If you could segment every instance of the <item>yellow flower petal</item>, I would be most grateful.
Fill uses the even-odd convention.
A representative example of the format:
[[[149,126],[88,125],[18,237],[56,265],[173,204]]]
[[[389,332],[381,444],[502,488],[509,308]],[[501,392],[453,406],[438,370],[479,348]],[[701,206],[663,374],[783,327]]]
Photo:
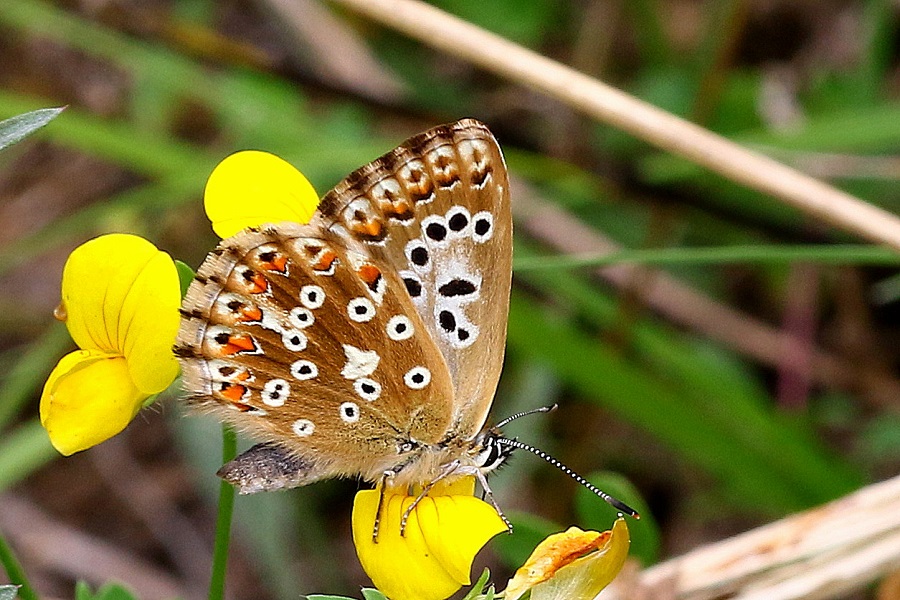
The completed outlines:
[[[630,544],[629,533],[624,519],[617,519],[612,530],[601,533],[581,530],[573,527],[563,533],[551,535],[538,545],[523,567],[518,570],[504,593],[505,600],[516,600],[531,589],[531,600],[590,600],[612,581],[624,565]]]
[[[179,324],[180,287],[176,268],[171,258],[148,241],[137,236],[125,234],[109,234],[89,241],[72,252],[65,266],[62,285],[63,309],[67,316],[66,323],[75,342],[81,348],[125,356],[134,384],[147,396],[165,389],[177,376],[178,366],[171,350]]]
[[[79,350],[64,356],[51,373],[43,389],[40,406],[41,423],[47,431],[54,447],[62,454],[69,455],[97,444],[115,435],[124,429],[140,408],[147,395],[140,392],[133,384],[124,358],[92,350]]]
[[[475,484],[471,477],[451,484],[439,484],[419,504],[410,516],[404,536],[400,536],[400,519],[416,497],[388,490],[385,495],[377,544],[372,542],[372,534],[379,495],[379,489],[362,491],[357,494],[353,510],[353,537],[362,566],[378,589],[393,600],[444,600],[470,581],[470,571],[475,555],[491,537],[507,528],[491,506],[472,496]],[[448,491],[455,495],[444,495]]]
[[[223,238],[229,237],[250,226],[287,221],[305,223],[310,220],[319,202],[318,196],[311,184],[297,169],[279,157],[265,152],[255,151],[243,151],[228,156],[214,169],[207,182],[204,198],[206,212],[216,234]]]
[[[120,322],[124,331],[124,346],[122,350],[126,358],[131,376],[136,387],[147,395],[159,393],[168,387],[178,374],[179,367],[172,351],[180,321],[178,310],[181,302],[180,285],[176,267],[169,255],[160,250],[146,265],[135,280],[121,308]]]
[[[62,297],[67,326],[73,339],[80,348],[118,354],[123,354],[125,328],[120,327],[120,316],[121,308],[135,281],[145,267],[159,252],[153,244],[138,236],[123,234],[110,234],[93,239],[75,249],[69,257],[64,268],[62,282]]]

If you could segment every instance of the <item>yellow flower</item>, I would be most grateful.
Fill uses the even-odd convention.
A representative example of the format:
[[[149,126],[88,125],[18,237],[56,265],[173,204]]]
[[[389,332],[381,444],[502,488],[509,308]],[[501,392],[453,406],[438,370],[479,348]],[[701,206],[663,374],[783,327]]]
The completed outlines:
[[[80,349],[63,357],[52,371],[43,389],[40,407],[41,420],[55,448],[64,455],[69,455],[102,442],[123,430],[147,398],[166,389],[178,374],[178,366],[171,350],[179,324],[180,289],[177,271],[171,257],[143,238],[125,234],[109,234],[89,241],[74,250],[66,262],[62,280],[62,302],[57,316],[65,320],[71,336]]]
[[[450,483],[438,483],[411,513],[404,534],[400,534],[400,519],[416,497],[393,490],[385,490],[377,541],[373,542],[372,535],[380,489],[360,491],[355,498],[352,517],[353,538],[361,564],[377,588],[392,600],[445,600],[463,586],[471,583],[470,572],[474,557],[489,539],[507,528],[493,507],[474,496],[474,478],[467,477]]]
[[[539,544],[524,565],[515,574],[504,593],[505,600],[516,600],[531,590],[531,600],[591,600],[616,577],[624,564],[630,544],[629,532],[624,519],[616,519],[611,531],[602,532],[586,531],[571,526],[566,532],[552,535]]]
[[[205,208],[214,230],[222,239],[231,236],[247,227],[286,221],[308,223],[317,206],[319,199],[312,185],[296,168],[277,156],[262,151],[241,151],[227,157],[214,169],[207,182],[204,197]]]

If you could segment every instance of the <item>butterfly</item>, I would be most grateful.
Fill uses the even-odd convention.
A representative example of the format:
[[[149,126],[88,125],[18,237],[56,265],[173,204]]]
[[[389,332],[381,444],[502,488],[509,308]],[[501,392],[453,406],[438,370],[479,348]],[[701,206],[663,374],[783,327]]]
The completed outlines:
[[[474,474],[491,497],[484,475],[501,464],[515,448],[525,448],[555,463],[549,456],[485,426],[503,364],[512,270],[512,226],[508,174],[500,147],[485,124],[466,119],[418,134],[371,163],[356,170],[325,195],[308,224],[280,222],[250,228],[222,241],[200,266],[181,306],[182,319],[175,350],[181,364],[188,403],[229,423],[261,442],[221,468],[219,475],[245,493],[296,487],[333,477],[355,477],[400,488],[432,485],[437,481]]]

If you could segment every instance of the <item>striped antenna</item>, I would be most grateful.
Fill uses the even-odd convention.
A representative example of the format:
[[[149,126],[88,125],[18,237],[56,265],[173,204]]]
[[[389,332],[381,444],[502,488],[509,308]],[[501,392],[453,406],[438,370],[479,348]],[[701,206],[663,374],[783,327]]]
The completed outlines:
[[[499,444],[526,450],[538,456],[567,474],[580,484],[598,496],[617,509],[630,516],[636,519],[640,519],[639,513],[621,501],[607,494],[576,473],[556,459],[543,451],[539,449],[514,439],[498,437],[495,441]],[[542,411],[542,409],[538,409],[528,412],[546,412],[554,407]],[[515,416],[505,420],[501,423],[507,422],[517,417]],[[519,415],[530,414],[526,412]]]
[[[501,428],[512,421],[525,416],[537,413],[548,413],[553,411],[558,407],[557,403],[550,406],[546,406],[517,413],[502,420],[494,426],[497,428]]]

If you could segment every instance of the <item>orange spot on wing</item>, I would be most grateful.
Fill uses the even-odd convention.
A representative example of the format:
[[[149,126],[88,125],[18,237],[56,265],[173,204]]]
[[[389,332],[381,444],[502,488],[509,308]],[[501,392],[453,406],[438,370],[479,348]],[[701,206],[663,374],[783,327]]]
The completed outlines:
[[[288,260],[286,256],[278,254],[270,261],[261,263],[261,266],[265,269],[271,271],[275,271],[281,273],[285,273],[287,269],[286,270]]]
[[[373,265],[369,264],[364,264],[359,268],[357,272],[361,279],[370,287],[376,283],[381,276],[381,271]]]
[[[360,222],[354,225],[353,230],[355,233],[372,238],[377,238],[380,236],[382,228],[380,221],[376,220],[370,220],[365,222]]]
[[[222,350],[223,354],[230,356],[242,352],[252,352],[257,350],[256,344],[251,336],[243,334],[233,334],[229,336],[227,343],[223,345]]]
[[[317,271],[328,271],[337,258],[336,253],[330,250],[324,250],[319,255],[316,262],[312,266],[313,269]]]
[[[255,306],[246,306],[241,309],[241,315],[240,320],[245,321],[256,322],[262,320],[262,313],[261,309]]]
[[[255,294],[265,292],[268,288],[268,282],[262,274],[258,273],[254,273],[248,277],[248,281],[251,285],[249,291],[249,293]]]
[[[247,391],[246,387],[242,385],[232,383],[224,386],[221,392],[223,396],[234,403],[238,403],[243,398]]]

